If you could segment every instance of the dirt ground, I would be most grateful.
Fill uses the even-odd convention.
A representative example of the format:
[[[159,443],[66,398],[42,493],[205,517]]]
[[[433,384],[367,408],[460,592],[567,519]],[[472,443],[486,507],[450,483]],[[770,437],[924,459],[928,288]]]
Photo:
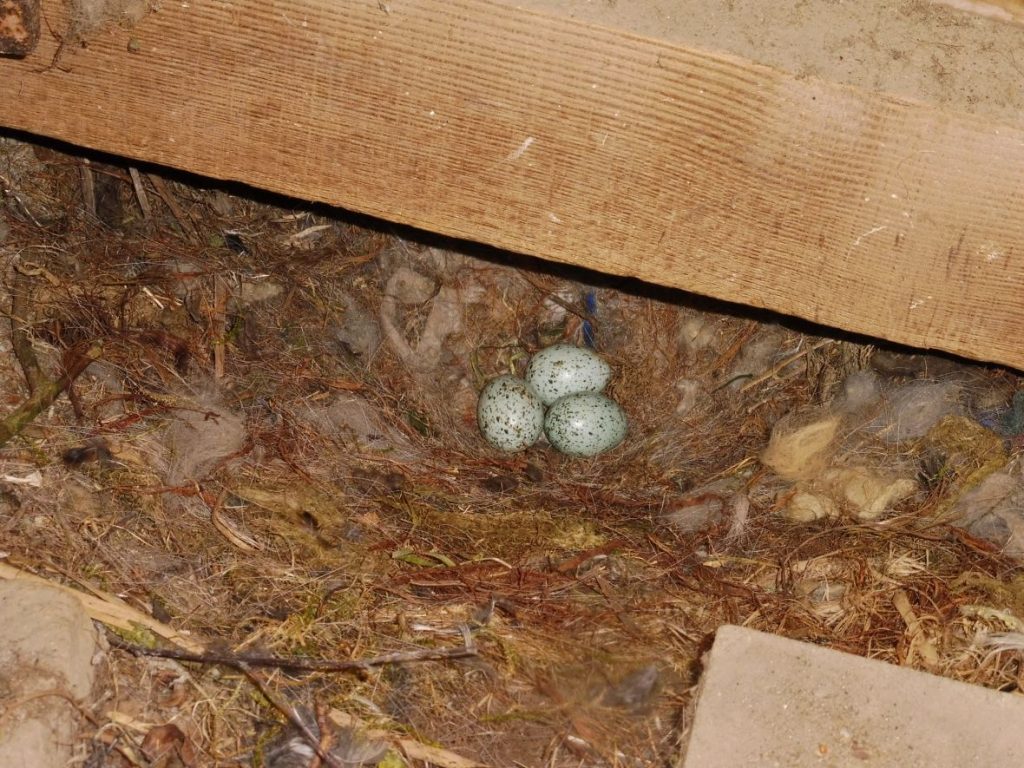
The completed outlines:
[[[101,598],[120,619],[108,619],[99,685],[82,710],[76,762],[94,768],[316,764],[294,720],[329,749],[335,765],[640,766],[681,764],[704,652],[724,622],[746,626],[1019,694],[1019,653],[986,651],[977,638],[1024,615],[1022,568],[1001,547],[943,516],[954,500],[1019,453],[1020,434],[1007,426],[989,454],[937,452],[934,433],[886,442],[869,429],[848,429],[841,451],[873,466],[909,468],[912,489],[873,516],[842,509],[811,521],[788,514],[796,485],[760,461],[774,429],[787,415],[829,412],[865,371],[885,390],[915,382],[956,383],[956,415],[974,425],[993,412],[1006,422],[1020,384],[1014,372],[900,350],[680,293],[436,239],[334,211],[1,138],[0,254],[5,278],[0,391],[11,414],[52,384],[58,396],[19,421],[7,418],[0,458],[0,545],[3,564]],[[541,443],[520,454],[503,454],[485,444],[476,427],[476,394],[489,377],[522,370],[532,352],[559,341],[593,345],[614,369],[610,392],[627,410],[631,431],[621,447],[592,459],[571,459]]]

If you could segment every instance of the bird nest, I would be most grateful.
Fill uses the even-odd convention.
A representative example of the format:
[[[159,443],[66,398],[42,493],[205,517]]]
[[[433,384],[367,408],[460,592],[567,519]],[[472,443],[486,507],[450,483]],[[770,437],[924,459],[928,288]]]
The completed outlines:
[[[820,329],[652,286],[447,241],[332,210],[8,140],[0,148],[5,194],[1,246],[13,352],[0,367],[7,404],[0,501],[5,577],[34,575],[91,598],[109,638],[98,695],[82,704],[82,750],[92,765],[359,765],[678,765],[691,717],[702,654],[720,625],[737,624],[1002,690],[1020,689],[1019,652],[978,642],[986,633],[1020,629],[1024,588],[1019,562],[941,513],[1016,453],[1013,436],[998,440],[999,459],[979,476],[989,453],[937,451],[933,443],[887,441],[845,414],[837,424],[839,452],[865,466],[913,466],[914,489],[869,518],[843,510],[806,521],[787,513],[796,485],[760,461],[776,425],[787,415],[813,414],[848,395],[851,373],[870,371],[883,382],[956,381],[959,396],[1007,408],[1018,379],[1010,372],[882,349]],[[629,435],[619,448],[588,460],[563,456],[543,443],[506,455],[487,445],[476,428],[476,394],[491,376],[521,372],[531,354],[555,342],[592,345],[614,368],[610,392],[629,414]]]

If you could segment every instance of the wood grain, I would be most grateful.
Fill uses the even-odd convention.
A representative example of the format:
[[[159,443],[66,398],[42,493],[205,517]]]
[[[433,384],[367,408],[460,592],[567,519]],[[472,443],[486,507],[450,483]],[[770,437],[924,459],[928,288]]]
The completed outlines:
[[[1024,368],[1024,183],[1024,123],[1006,124],[773,70],[764,66],[483,0],[369,0],[262,0],[252,3],[166,3],[132,31],[110,30],[62,58],[71,71],[45,70],[57,41],[44,41],[29,60],[0,62],[0,123],[33,133],[337,205],[429,230],[790,314],[848,330]]]

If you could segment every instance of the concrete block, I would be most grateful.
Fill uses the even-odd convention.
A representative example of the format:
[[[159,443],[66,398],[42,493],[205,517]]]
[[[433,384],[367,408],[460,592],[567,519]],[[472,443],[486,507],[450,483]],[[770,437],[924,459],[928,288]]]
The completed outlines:
[[[1003,693],[735,626],[722,626],[708,654],[684,768],[749,768],[755,766],[790,768],[1003,768],[1024,763],[1024,695]]]
[[[80,715],[68,697],[88,706],[95,673],[93,659],[97,646],[96,631],[81,604],[75,597],[52,586],[17,580],[0,580],[0,768],[65,768],[72,760]]]

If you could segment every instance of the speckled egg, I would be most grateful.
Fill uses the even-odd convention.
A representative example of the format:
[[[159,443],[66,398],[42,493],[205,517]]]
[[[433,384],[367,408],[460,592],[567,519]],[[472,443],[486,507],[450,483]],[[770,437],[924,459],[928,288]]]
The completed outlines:
[[[529,362],[525,374],[527,382],[535,389],[546,407],[562,397],[573,394],[602,391],[610,379],[612,367],[591,349],[564,344],[557,344],[541,350]]]
[[[627,418],[621,406],[601,393],[580,393],[559,398],[548,410],[544,427],[549,442],[558,450],[568,455],[582,457],[593,456],[615,447],[626,437],[628,426]]]
[[[477,410],[479,428],[487,442],[498,449],[510,452],[520,451],[534,444],[543,432],[544,408],[539,396],[525,380],[509,375],[504,375],[489,381],[480,393]]]

